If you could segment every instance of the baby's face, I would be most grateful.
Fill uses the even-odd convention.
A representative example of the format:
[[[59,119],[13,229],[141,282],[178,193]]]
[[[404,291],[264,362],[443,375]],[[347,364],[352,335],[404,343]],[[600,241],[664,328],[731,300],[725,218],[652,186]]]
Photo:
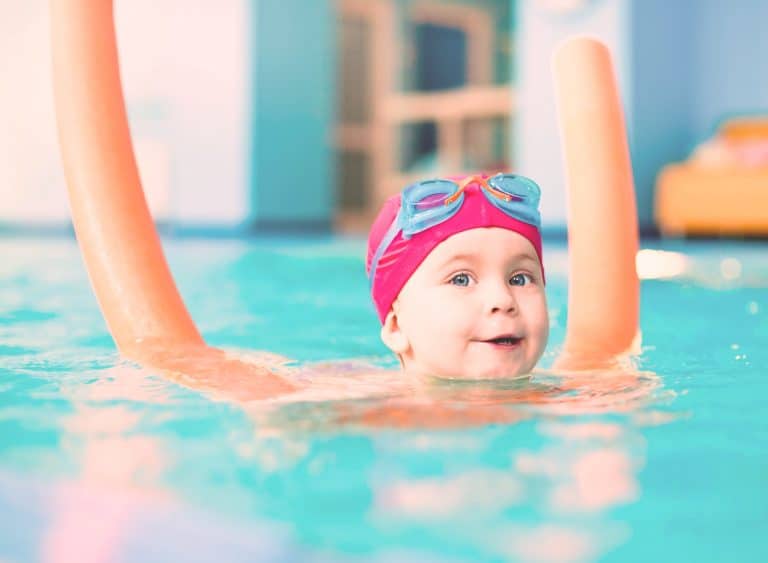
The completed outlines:
[[[413,274],[401,291],[392,309],[401,345],[400,353],[406,371],[418,375],[429,375],[449,378],[486,379],[508,377],[529,373],[543,354],[549,331],[548,315],[541,266],[533,246],[527,239],[515,232],[500,228],[479,228],[462,232],[450,237],[436,247]]]

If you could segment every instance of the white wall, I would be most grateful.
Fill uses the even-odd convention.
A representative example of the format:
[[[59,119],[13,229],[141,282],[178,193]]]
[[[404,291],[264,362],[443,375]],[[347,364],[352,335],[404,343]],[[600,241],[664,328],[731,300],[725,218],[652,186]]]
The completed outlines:
[[[50,90],[50,73],[48,23],[45,11],[47,3],[42,0],[25,2],[4,0],[0,6],[0,220],[59,221],[67,214],[62,178],[58,161],[52,100]]]
[[[518,116],[513,137],[515,141],[515,170],[534,179],[542,188],[541,210],[544,229],[564,227],[567,221],[563,161],[556,112],[551,58],[556,45],[567,37],[576,34],[587,34],[602,40],[612,52],[624,108],[631,107],[627,68],[628,52],[625,40],[628,0],[594,0],[582,2],[585,6],[569,14],[556,14],[544,8],[546,1],[530,0],[518,0],[517,5],[517,27],[516,52],[518,56],[518,73],[516,78],[517,106]]]
[[[238,223],[248,217],[248,194],[249,63],[248,59],[249,3],[245,0],[230,0],[221,3],[202,0],[117,0],[115,10],[123,80],[135,146],[145,188],[156,218],[213,225]],[[50,78],[48,2],[44,0],[0,0],[0,184],[0,222],[62,224],[69,218],[57,145]]]

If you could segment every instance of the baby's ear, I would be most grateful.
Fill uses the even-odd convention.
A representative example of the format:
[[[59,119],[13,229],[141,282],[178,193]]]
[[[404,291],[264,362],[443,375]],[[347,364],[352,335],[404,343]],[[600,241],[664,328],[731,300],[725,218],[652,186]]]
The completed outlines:
[[[399,325],[397,315],[391,308],[381,328],[381,338],[384,343],[391,351],[397,355],[402,356],[409,350],[410,346],[407,337]]]

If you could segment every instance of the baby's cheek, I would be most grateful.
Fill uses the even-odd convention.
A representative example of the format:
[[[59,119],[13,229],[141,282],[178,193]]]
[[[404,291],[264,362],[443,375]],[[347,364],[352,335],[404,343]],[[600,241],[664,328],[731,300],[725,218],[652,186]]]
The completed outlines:
[[[546,304],[546,300],[541,295],[531,296],[531,299],[524,303],[523,312],[526,318],[530,335],[546,341],[549,330],[549,315]]]
[[[548,313],[545,309],[540,317],[539,322],[537,327],[538,353],[539,358],[543,353],[548,341],[549,331],[549,318]]]
[[[435,319],[436,330],[446,333],[464,337],[472,334],[474,327],[479,316],[476,312],[465,307],[464,308],[450,305],[443,305],[439,314]]]

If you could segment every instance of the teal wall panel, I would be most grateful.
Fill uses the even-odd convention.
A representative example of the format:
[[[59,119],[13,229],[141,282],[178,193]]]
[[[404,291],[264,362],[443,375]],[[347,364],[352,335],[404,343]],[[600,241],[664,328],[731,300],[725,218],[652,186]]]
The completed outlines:
[[[696,94],[694,87],[696,68],[695,62],[696,36],[695,29],[698,0],[645,0],[632,3],[627,33],[630,53],[629,75],[631,108],[627,124],[633,167],[639,224],[645,232],[655,228],[654,213],[654,198],[657,175],[665,165],[686,158],[691,147],[691,132]]]
[[[331,0],[253,0],[252,5],[251,59],[252,63],[252,116],[250,189],[251,221],[256,227],[330,227],[334,202],[334,174],[332,145],[335,105],[335,22]]]

